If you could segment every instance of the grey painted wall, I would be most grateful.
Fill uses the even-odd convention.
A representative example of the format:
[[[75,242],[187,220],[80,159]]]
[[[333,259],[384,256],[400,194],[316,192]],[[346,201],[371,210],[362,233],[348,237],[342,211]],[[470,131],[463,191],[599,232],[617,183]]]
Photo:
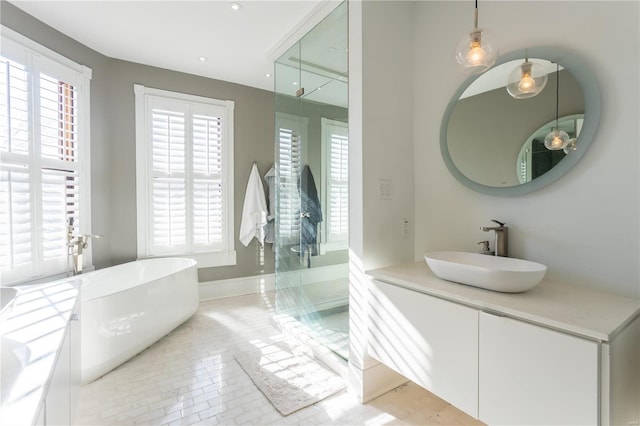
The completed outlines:
[[[109,216],[105,211],[110,204],[109,193],[109,180],[110,172],[109,159],[111,154],[109,148],[109,125],[102,117],[107,115],[106,99],[109,92],[108,75],[107,71],[109,62],[108,58],[55,30],[30,16],[6,1],[0,1],[0,20],[1,24],[80,64],[90,67],[93,72],[91,83],[91,126],[92,154],[91,161],[92,177],[91,181],[92,191],[92,229],[94,233],[105,235],[106,239],[98,240],[93,245],[93,260],[95,265],[100,267],[111,265],[110,259],[109,238],[111,234]]]
[[[134,259],[136,255],[136,196],[134,188],[135,182],[135,129],[133,84],[141,84],[149,87],[214,98],[235,101],[234,154],[235,158],[234,175],[234,218],[237,265],[205,269],[198,271],[201,281],[256,275],[273,272],[273,252],[268,245],[265,250],[264,262],[260,262],[259,245],[255,239],[246,248],[237,240],[240,224],[246,186],[252,163],[257,161],[261,175],[265,174],[273,163],[274,131],[274,93],[249,87],[113,59],[109,65],[110,90],[107,104],[109,115],[106,119],[110,124],[110,149],[111,154],[110,197],[112,201],[110,208],[111,234],[111,262],[118,263]]]
[[[100,268],[136,259],[135,129],[133,84],[141,84],[149,87],[235,101],[234,229],[237,265],[203,269],[198,274],[201,281],[256,275],[274,272],[274,258],[271,246],[267,244],[262,261],[258,245],[255,240],[246,248],[237,240],[247,180],[253,161],[257,161],[261,175],[267,172],[273,163],[274,131],[274,97],[272,92],[240,85],[108,58],[58,32],[6,2],[2,0],[0,13],[2,24],[94,71],[91,86],[92,188],[92,227],[94,233],[104,234],[105,238],[93,244],[95,267]]]

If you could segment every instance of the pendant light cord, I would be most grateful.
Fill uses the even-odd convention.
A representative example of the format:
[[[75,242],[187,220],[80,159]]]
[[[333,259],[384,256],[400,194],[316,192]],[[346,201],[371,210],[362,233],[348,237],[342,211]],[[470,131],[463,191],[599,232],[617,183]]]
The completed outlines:
[[[560,64],[556,63],[557,67],[556,78],[556,131],[559,131],[558,123],[559,117],[559,65]]]
[[[478,0],[475,0],[475,4],[474,21],[474,28],[478,29]]]

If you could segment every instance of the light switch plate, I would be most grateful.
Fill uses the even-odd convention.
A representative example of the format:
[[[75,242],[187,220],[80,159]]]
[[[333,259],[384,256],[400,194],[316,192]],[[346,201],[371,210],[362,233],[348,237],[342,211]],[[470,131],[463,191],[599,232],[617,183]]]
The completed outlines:
[[[382,200],[392,200],[393,198],[393,181],[390,179],[379,179],[379,198]]]

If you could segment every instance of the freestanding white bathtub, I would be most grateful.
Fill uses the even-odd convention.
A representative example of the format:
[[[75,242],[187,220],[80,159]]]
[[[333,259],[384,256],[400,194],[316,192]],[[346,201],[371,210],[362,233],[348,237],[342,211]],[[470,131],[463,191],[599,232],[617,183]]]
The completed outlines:
[[[82,274],[81,304],[81,384],[86,384],[100,377],[139,353],[164,336],[193,315],[198,307],[199,299],[196,261],[182,258],[160,258],[136,261]]]

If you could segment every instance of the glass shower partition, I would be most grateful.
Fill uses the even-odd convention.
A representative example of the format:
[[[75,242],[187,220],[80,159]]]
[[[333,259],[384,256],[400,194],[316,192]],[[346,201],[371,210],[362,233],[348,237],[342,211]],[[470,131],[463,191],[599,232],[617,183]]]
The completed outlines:
[[[276,283],[276,308],[279,318],[285,318],[291,329],[317,341],[346,360],[348,355],[348,142],[347,7],[345,2],[339,6],[275,62],[275,97],[276,233],[275,237]]]

